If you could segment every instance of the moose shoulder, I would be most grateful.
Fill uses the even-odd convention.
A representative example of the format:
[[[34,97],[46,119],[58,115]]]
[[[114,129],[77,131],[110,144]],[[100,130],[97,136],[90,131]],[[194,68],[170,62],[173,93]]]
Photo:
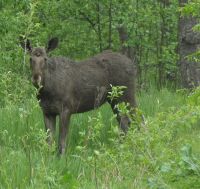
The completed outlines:
[[[116,104],[123,101],[129,103],[132,107],[136,106],[134,86],[134,66],[132,61],[123,55],[109,51],[106,51],[91,58],[80,62],[75,62],[64,57],[48,57],[48,52],[56,48],[58,44],[58,38],[53,38],[48,43],[47,48],[32,48],[29,40],[22,40],[21,43],[22,47],[25,48],[30,55],[30,64],[32,75],[32,82],[36,87],[40,87],[38,97],[40,101],[40,105],[43,111],[46,130],[50,130],[50,135],[47,142],[51,143],[55,129],[56,117],[58,114],[60,127],[59,132],[59,153],[65,153],[66,137],[68,132],[70,116],[72,114],[84,112],[91,110],[100,106],[107,101],[111,105],[113,112],[117,114],[117,119],[121,128],[125,132],[127,132],[129,121],[128,117],[119,115],[116,109],[114,108]],[[111,102],[107,97],[107,94],[111,89],[110,85],[117,86],[126,86],[123,96],[116,100]]]

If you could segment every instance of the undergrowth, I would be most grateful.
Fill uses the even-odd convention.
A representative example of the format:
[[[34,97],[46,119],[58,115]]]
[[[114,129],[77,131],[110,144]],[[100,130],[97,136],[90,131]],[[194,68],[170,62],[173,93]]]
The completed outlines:
[[[126,137],[122,137],[115,118],[109,106],[105,105],[99,109],[87,113],[74,115],[71,120],[67,154],[61,157],[57,157],[56,145],[49,147],[45,141],[47,136],[44,130],[43,120],[41,111],[35,98],[31,98],[27,102],[20,106],[10,104],[0,109],[0,188],[82,188],[80,189],[107,188],[115,189],[136,188],[140,189],[149,188],[200,188],[200,151],[199,145],[200,141],[199,132],[200,107],[199,98],[199,89],[191,93],[189,97],[182,92],[171,92],[166,89],[159,91],[153,89],[148,92],[138,96],[139,108],[145,116],[145,125],[139,130],[136,124],[133,123]]]

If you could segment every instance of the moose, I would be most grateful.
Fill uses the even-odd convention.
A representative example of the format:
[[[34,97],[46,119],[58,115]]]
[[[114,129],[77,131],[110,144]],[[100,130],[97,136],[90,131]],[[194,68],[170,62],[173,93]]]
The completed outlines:
[[[65,57],[49,57],[48,53],[53,50],[58,46],[58,38],[53,38],[48,41],[46,48],[40,47],[32,48],[30,40],[26,39],[21,39],[20,41],[21,45],[30,56],[30,65],[32,76],[32,82],[35,87],[38,88],[38,93],[37,97],[39,101],[44,117],[45,128],[49,133],[47,141],[50,145],[52,143],[56,125],[56,116],[59,116],[59,132],[58,149],[60,154],[65,153],[66,145],[66,140],[69,128],[70,115],[85,112],[96,108],[107,102],[110,104],[113,111],[117,116],[117,120],[122,131],[126,133],[130,124],[129,118],[125,115],[121,115],[114,106],[120,102],[124,102],[129,103],[131,107],[136,108],[134,74],[135,71],[133,62],[127,57],[119,53],[107,50],[89,59],[78,62],[76,62]],[[108,92],[111,91],[111,86],[125,86],[126,88],[122,96],[112,101],[107,96]]]

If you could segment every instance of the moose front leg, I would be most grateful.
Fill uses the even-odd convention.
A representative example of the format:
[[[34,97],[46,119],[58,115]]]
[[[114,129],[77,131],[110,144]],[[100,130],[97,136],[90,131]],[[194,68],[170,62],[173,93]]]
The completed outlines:
[[[44,119],[46,132],[50,132],[48,134],[47,141],[49,145],[51,145],[53,141],[54,133],[55,135],[56,120],[56,115],[49,114],[45,114],[44,112]]]
[[[59,135],[59,152],[60,154],[64,154],[65,152],[66,144],[66,140],[68,132],[70,118],[70,114],[71,115],[69,110],[67,109],[63,111],[60,114],[60,118],[59,122],[60,120]]]

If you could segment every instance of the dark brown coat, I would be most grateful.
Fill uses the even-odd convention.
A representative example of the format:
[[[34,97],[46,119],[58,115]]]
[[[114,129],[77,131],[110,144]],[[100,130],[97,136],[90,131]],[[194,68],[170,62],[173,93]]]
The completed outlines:
[[[47,52],[53,49],[57,46],[58,40],[55,38],[50,40],[47,49],[41,48],[32,48],[29,41],[26,42],[26,46],[23,42],[22,46],[27,48],[31,55],[31,59],[32,81],[35,86],[42,86],[39,92],[38,98],[39,98],[41,107],[43,111],[46,129],[48,129],[53,133],[55,129],[55,118],[58,114],[60,117],[60,127],[59,150],[62,154],[65,150],[66,137],[68,130],[69,119],[71,114],[79,113],[88,111],[98,107],[107,101],[111,104],[113,111],[118,114],[117,118],[123,131],[126,132],[128,127],[129,119],[125,116],[120,116],[114,107],[116,103],[123,101],[130,103],[132,107],[136,107],[134,84],[134,66],[132,61],[123,55],[109,51],[106,51],[91,58],[80,62],[75,62],[69,59],[62,57],[56,57],[50,58],[47,56]],[[126,86],[127,88],[122,96],[116,101],[111,103],[106,94],[111,90],[111,85],[116,86]]]

